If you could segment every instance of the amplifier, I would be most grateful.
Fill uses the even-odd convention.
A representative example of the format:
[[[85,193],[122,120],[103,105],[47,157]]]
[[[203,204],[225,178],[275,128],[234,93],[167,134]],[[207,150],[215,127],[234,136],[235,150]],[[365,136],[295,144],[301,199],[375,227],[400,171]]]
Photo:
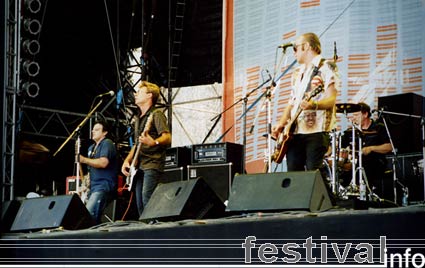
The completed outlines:
[[[66,178],[66,195],[70,195],[71,194],[76,193],[76,176],[69,176],[67,177]],[[79,187],[81,187],[82,183],[81,179],[78,180],[79,184],[78,183]]]
[[[167,168],[164,170],[164,174],[163,179],[159,182],[162,183],[167,183],[171,182],[178,181],[186,180],[187,176],[187,168],[185,167],[179,167],[175,168]]]
[[[203,165],[210,164],[229,163],[233,163],[233,167],[236,172],[242,173],[243,149],[243,145],[227,142],[222,143],[216,143],[204,144],[192,145],[192,165]]]
[[[185,167],[190,164],[191,158],[191,151],[190,147],[174,147],[166,149],[166,153],[165,168],[168,169],[168,168]]]
[[[228,201],[229,194],[231,187],[232,182],[236,172],[232,163],[226,163],[222,164],[195,165],[189,165],[187,168],[188,178],[189,180],[193,179],[202,178],[216,194],[222,202]]]

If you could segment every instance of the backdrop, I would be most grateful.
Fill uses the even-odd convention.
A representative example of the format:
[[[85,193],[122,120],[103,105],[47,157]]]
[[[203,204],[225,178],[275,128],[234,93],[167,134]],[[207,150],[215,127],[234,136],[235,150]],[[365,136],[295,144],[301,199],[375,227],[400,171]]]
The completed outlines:
[[[225,139],[243,144],[244,131],[246,135],[246,160],[248,172],[262,171],[267,140],[263,135],[267,133],[267,106],[264,98],[259,99],[270,82],[266,82],[271,76],[277,85],[272,92],[270,107],[272,125],[277,121],[289,98],[291,73],[295,66],[292,48],[287,49],[285,55],[279,45],[292,41],[299,35],[306,32],[313,32],[320,36],[323,56],[331,60],[337,55],[337,62],[341,77],[341,90],[338,94],[337,103],[357,103],[361,101],[369,104],[372,109],[378,108],[378,97],[411,92],[424,96],[424,77],[425,32],[422,20],[425,14],[424,1],[420,0],[401,1],[397,0],[342,0],[338,1],[328,0],[295,1],[291,0],[226,0],[224,7],[225,20],[223,57],[224,65],[223,71],[225,96],[224,101],[225,108],[238,101],[233,110],[226,114],[223,126],[225,130],[231,128]],[[347,120],[342,114],[338,114],[338,130],[344,130],[347,126]],[[243,112],[246,107],[246,131],[243,130],[244,120]],[[251,93],[247,98],[247,106],[241,100]]]

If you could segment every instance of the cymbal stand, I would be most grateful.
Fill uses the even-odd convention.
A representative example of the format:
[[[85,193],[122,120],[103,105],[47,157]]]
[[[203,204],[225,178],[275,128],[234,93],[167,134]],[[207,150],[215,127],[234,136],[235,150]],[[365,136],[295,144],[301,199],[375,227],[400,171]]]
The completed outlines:
[[[332,149],[331,160],[332,158],[332,166],[331,181],[331,185],[332,193],[335,195],[337,195],[337,191],[339,188],[338,186],[339,184],[337,180],[337,163],[339,160],[337,156],[336,148],[337,142],[336,144],[337,139],[336,134],[336,130],[334,129],[331,134],[332,139],[331,143]]]
[[[358,188],[356,182],[356,167],[355,156],[356,146],[355,131],[356,127],[354,123],[350,120],[348,119],[348,115],[345,113],[348,120],[351,123],[352,127],[352,139],[351,143],[352,147],[351,153],[352,159],[351,158],[352,164],[352,179],[350,183],[350,188],[352,192],[357,192],[358,190]]]
[[[365,188],[365,193],[361,194],[362,189],[360,189],[360,194],[359,198],[364,200],[365,201],[367,200],[367,196],[366,191],[369,191],[370,197],[371,200],[373,195],[373,192],[371,188],[370,188],[365,170],[362,164],[362,146],[363,146],[361,134],[360,133],[358,140],[358,148],[359,146],[358,153],[358,166],[355,171],[359,171],[359,182],[360,188],[364,186],[361,185],[364,184]],[[365,194],[364,195],[364,196],[361,195]]]

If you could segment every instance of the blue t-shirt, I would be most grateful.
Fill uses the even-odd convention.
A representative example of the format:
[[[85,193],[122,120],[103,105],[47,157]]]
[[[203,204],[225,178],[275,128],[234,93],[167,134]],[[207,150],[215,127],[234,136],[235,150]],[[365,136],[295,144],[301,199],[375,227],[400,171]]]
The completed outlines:
[[[88,152],[88,156],[95,159],[97,158],[104,157],[108,158],[109,162],[108,166],[105,168],[99,168],[89,167],[90,179],[90,192],[97,192],[102,191],[111,192],[117,190],[117,181],[118,171],[117,154],[115,146],[111,140],[106,138],[99,142],[99,144],[96,149],[96,144],[90,145]]]

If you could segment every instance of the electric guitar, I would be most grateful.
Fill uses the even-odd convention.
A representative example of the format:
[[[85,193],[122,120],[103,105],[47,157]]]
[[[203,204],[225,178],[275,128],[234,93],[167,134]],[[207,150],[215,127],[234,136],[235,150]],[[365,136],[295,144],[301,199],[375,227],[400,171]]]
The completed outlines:
[[[271,157],[272,161],[277,163],[281,163],[283,159],[287,152],[289,142],[293,138],[293,134],[295,130],[296,125],[296,121],[299,116],[303,110],[299,107],[298,107],[294,117],[288,123],[283,130],[279,135],[276,141],[276,145],[273,153]],[[319,86],[307,93],[303,100],[309,101],[323,90],[323,85],[319,85]]]
[[[132,191],[134,187],[133,184],[135,175],[136,175],[138,169],[137,167],[138,159],[142,145],[139,141],[139,139],[137,139],[136,148],[129,170],[129,174],[126,179],[126,184],[128,188],[129,191]],[[152,111],[147,120],[143,131],[142,134],[143,135],[149,131],[150,130],[153,118],[153,113]]]
[[[84,175],[81,163],[79,161],[80,150],[81,144],[80,145],[80,141],[79,137],[76,141],[75,148],[75,154],[76,158],[75,163],[77,167],[78,172],[77,170],[79,176],[76,177],[75,183],[76,187],[76,191],[70,193],[77,193],[84,204],[86,204],[88,198],[90,179],[88,173],[86,176]]]

